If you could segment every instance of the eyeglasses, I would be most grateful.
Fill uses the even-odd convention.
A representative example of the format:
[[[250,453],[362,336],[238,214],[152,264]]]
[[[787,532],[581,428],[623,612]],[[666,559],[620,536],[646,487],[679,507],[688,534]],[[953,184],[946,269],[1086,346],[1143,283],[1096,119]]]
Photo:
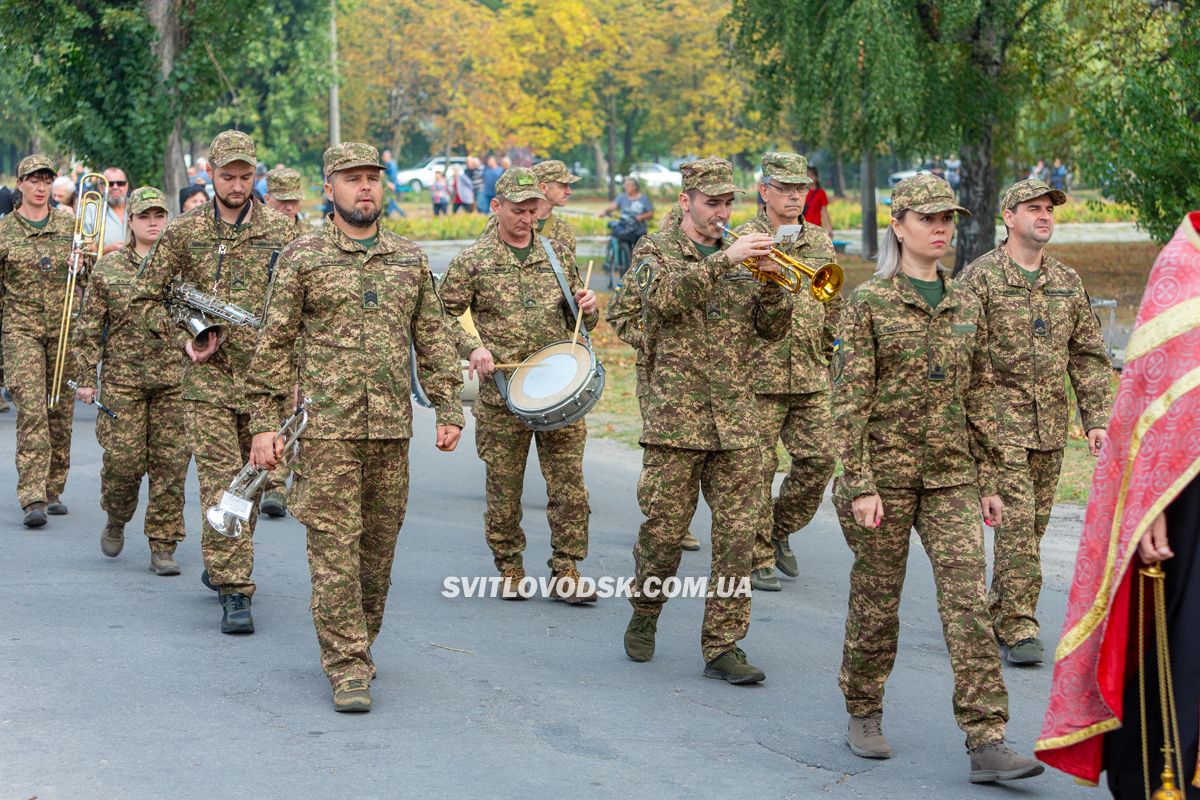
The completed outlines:
[[[127,181],[121,180],[113,180],[108,182],[110,187],[123,187],[127,186]]]
[[[774,181],[769,181],[767,185],[782,194],[789,196],[802,196],[808,192],[809,188],[807,184],[790,184],[786,185],[778,183]]]

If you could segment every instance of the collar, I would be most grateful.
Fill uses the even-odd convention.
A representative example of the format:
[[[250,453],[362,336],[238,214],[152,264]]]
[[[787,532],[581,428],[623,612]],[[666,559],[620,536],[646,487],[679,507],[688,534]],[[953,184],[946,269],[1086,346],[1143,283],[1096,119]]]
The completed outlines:
[[[381,226],[378,230],[377,238],[373,247],[369,251],[364,245],[348,236],[333,222],[332,214],[327,214],[322,228],[328,239],[339,249],[346,252],[354,252],[376,254],[385,254],[394,252],[397,248],[397,244]]]
[[[892,289],[898,299],[905,304],[915,307],[927,315],[934,317],[957,308],[959,304],[958,294],[954,285],[954,281],[948,279],[946,273],[940,273],[945,291],[942,300],[936,308],[930,309],[923,297],[919,294],[910,282],[906,274],[901,272],[890,279]]]
[[[48,214],[46,224],[40,228],[36,227],[20,214],[19,210],[14,209],[10,216],[15,216],[21,225],[26,236],[35,236],[44,235],[56,232],[60,215],[67,214],[54,206],[48,207]],[[73,216],[72,218],[71,227],[74,227]]]
[[[699,251],[694,241],[683,230],[681,223],[670,230],[669,234],[674,237],[679,247],[684,255],[695,260],[700,261],[705,258]],[[717,244],[721,250],[725,250],[728,237],[722,237]]]
[[[512,247],[499,236],[499,228],[498,224],[490,230],[486,231],[483,236],[492,238],[493,244],[492,251],[498,254],[497,261],[505,262],[514,267],[531,266],[547,260],[543,247],[539,239],[544,238],[534,229],[531,240],[531,248],[529,254],[524,262],[519,262],[513,252]]]
[[[1044,286],[1048,281],[1047,273],[1051,267],[1051,259],[1042,250],[1042,257],[1038,277],[1031,286],[1019,266],[1007,251],[1003,243],[996,248],[999,262],[1004,272],[1007,283],[1013,287],[1035,289]]]

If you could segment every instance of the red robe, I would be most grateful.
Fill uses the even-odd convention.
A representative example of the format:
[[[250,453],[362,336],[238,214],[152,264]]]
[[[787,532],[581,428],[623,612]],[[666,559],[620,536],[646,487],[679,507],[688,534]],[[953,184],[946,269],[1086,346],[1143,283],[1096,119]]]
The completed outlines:
[[[1156,259],[1129,344],[1105,446],[1095,470],[1062,634],[1056,652],[1052,690],[1035,757],[1086,782],[1097,783],[1102,769],[1103,733],[1122,726],[1125,678],[1137,663],[1126,664],[1131,598],[1138,543],[1150,525],[1200,471],[1200,212],[1191,213]]]

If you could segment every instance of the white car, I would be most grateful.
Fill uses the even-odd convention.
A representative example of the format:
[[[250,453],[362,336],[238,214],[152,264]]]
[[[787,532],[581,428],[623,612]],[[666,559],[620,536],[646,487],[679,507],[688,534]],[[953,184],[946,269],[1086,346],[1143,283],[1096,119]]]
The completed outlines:
[[[449,173],[445,166],[445,157],[436,157],[429,160],[426,164],[399,171],[396,179],[397,187],[402,189],[406,187],[413,191],[420,191],[431,186],[434,181],[436,171],[441,171],[448,179]],[[458,167],[461,172],[466,167],[466,157],[451,157],[449,161],[451,167]]]
[[[918,168],[899,171],[892,173],[889,177],[889,186],[893,188],[903,180],[913,177],[917,174],[931,172],[933,168],[933,164],[929,162],[925,162]]]
[[[657,189],[669,186],[680,187],[682,183],[682,176],[679,171],[671,170],[660,164],[652,162],[634,163],[628,176],[637,179],[642,188],[653,188]],[[616,176],[617,183],[623,181],[625,176]]]

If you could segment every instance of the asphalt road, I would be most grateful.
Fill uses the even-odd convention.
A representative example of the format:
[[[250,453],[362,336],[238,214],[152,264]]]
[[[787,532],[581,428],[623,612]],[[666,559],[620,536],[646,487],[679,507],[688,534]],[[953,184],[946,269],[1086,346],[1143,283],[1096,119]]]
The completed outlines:
[[[756,593],[746,651],[769,676],[762,686],[736,687],[702,677],[699,638],[702,600],[676,598],[665,607],[654,661],[640,665],[625,658],[620,640],[631,609],[623,599],[578,609],[540,599],[524,603],[441,597],[444,577],[495,574],[481,531],[483,473],[468,430],[458,453],[436,453],[431,413],[418,408],[410,506],[398,547],[388,614],[374,652],[380,672],[370,715],[333,713],[312,630],[303,530],[293,519],[261,521],[257,535],[256,635],[236,638],[219,634],[219,605],[200,583],[199,508],[194,472],[187,484],[188,539],[179,547],[183,576],[159,578],[150,572],[140,513],[128,527],[125,553],[113,560],[99,553],[98,472],[101,454],[94,437],[94,410],[77,406],[71,477],[64,498],[72,512],[34,533],[23,528],[14,495],[14,413],[0,414],[0,482],[8,501],[0,518],[0,800],[104,798],[393,798],[397,797],[846,798],[1092,797],[1063,775],[1051,774],[1003,787],[968,785],[963,737],[951,719],[951,677],[926,558],[915,540],[903,605],[900,655],[888,689],[884,724],[896,755],[888,762],[858,760],[843,745],[846,717],[837,685],[850,559],[827,500],[809,530],[793,539],[803,572],[779,594]],[[641,518],[634,499],[639,454],[621,445],[594,438],[585,459],[592,504],[591,552],[582,569],[592,577],[632,574],[631,548]],[[1047,546],[1049,583],[1041,605],[1051,651],[1061,622],[1080,515],[1071,509],[1056,518]],[[1050,668],[1005,670],[1011,697],[1010,740],[1029,753],[1041,722],[1050,678]],[[527,571],[541,577],[549,553],[542,480],[531,458],[526,494]],[[706,547],[684,555],[681,575],[708,575],[707,509],[702,506],[693,525]]]

